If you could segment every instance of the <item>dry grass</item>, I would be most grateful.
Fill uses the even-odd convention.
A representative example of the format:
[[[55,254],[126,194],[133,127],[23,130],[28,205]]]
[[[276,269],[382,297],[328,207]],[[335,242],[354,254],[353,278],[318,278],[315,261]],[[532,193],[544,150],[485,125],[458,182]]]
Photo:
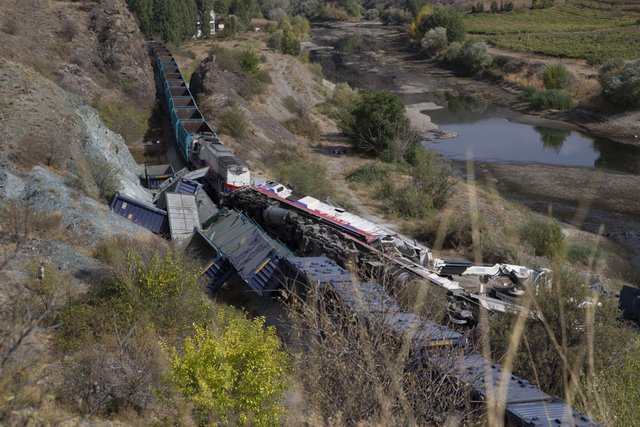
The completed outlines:
[[[305,297],[293,296],[289,316],[293,343],[291,347],[294,357],[296,387],[295,401],[304,403],[303,411],[307,422],[336,425],[420,425],[441,424],[447,420],[461,423],[478,422],[480,417],[470,405],[470,387],[445,374],[447,362],[453,364],[455,359],[445,356],[435,364],[428,358],[417,357],[415,344],[410,336],[399,337],[392,334],[381,323],[363,320],[351,312],[328,290],[307,289]],[[300,408],[294,408],[290,416],[298,419]],[[384,319],[385,313],[379,313],[380,319]]]

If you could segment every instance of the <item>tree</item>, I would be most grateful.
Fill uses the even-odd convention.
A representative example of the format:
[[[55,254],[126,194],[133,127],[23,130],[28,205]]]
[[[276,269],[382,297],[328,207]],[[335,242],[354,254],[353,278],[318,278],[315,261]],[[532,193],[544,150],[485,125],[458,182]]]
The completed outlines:
[[[569,80],[569,74],[565,66],[559,62],[558,62],[545,66],[542,75],[544,85],[547,90],[558,89],[564,89],[567,84]]]
[[[447,47],[447,40],[446,29],[441,27],[437,27],[437,28],[429,30],[425,35],[421,42],[421,46],[426,53],[433,55],[443,50]]]
[[[496,0],[492,1],[490,5],[490,9],[491,13],[498,13],[500,9],[498,4]]]
[[[404,106],[397,96],[385,91],[363,91],[360,99],[353,110],[350,123],[342,123],[341,125],[357,149],[364,153],[381,155],[390,149],[394,139],[398,134],[409,127],[409,121],[406,116]]]
[[[427,17],[422,25],[421,32],[423,34],[430,29],[434,29],[437,27],[442,27],[447,29],[447,36],[449,43],[464,40],[466,32],[462,15],[455,9],[448,7],[439,7],[434,10],[432,14]]]
[[[220,309],[217,316],[216,324],[208,327],[195,326],[195,336],[186,338],[181,352],[175,349],[171,350],[173,378],[184,395],[194,403],[201,422],[207,424],[214,420],[221,421],[225,424],[256,425],[278,425],[284,409],[280,403],[286,387],[285,377],[289,362],[274,327],[264,327],[265,318],[259,317],[249,321],[244,315],[232,311]]]

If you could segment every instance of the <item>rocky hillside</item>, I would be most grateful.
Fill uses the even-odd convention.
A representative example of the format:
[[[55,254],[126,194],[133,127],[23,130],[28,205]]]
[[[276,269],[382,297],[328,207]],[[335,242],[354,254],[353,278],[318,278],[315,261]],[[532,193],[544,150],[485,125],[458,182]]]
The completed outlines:
[[[133,17],[128,10],[124,0],[111,0],[72,2],[48,0],[5,0],[0,6],[0,54],[4,58],[30,67],[67,89],[81,96],[85,102],[91,103],[99,96],[115,95],[124,96],[148,104],[154,100],[153,72],[144,45],[144,40]]]
[[[155,98],[153,69],[144,45],[144,39],[123,0],[73,2],[48,0],[7,0],[0,2],[0,132],[3,137],[0,145],[0,312],[0,425],[48,424],[48,420],[66,419],[71,426],[82,421],[58,407],[50,391],[57,388],[56,360],[52,353],[51,330],[43,319],[67,300],[68,296],[80,293],[102,276],[105,266],[92,257],[96,246],[116,235],[140,239],[157,248],[156,238],[143,229],[109,213],[106,202],[116,190],[143,200],[151,199],[139,182],[140,167],[131,155],[122,136],[109,129],[101,119],[103,106],[119,112],[128,105],[134,113],[151,111]],[[54,283],[60,284],[54,289],[36,289],[33,284]]]

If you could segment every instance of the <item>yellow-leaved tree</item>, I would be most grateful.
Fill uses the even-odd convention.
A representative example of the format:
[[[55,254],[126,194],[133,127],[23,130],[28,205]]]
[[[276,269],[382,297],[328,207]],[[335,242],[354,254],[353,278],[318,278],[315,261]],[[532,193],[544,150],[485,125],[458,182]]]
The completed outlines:
[[[241,312],[230,309],[219,309],[215,324],[206,327],[196,326],[194,335],[185,339],[182,351],[171,349],[172,374],[181,391],[193,404],[199,422],[203,424],[234,424],[264,426],[281,425],[281,417],[285,411],[281,401],[286,387],[286,377],[289,361],[274,328],[264,326],[265,320],[262,316],[250,320]]]
[[[423,6],[415,17],[411,22],[408,29],[409,35],[414,42],[419,43],[422,39],[424,35],[425,27],[425,22],[429,16],[433,15],[433,8],[429,6]]]

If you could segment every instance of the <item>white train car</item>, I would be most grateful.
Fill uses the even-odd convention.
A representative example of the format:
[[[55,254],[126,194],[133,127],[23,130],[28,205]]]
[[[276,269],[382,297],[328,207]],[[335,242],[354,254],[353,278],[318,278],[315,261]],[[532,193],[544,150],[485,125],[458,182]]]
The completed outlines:
[[[384,250],[393,250],[399,252],[402,256],[412,260],[421,266],[427,266],[431,261],[431,252],[429,248],[408,237],[347,211],[340,207],[326,203],[307,195],[299,195],[279,182],[269,181],[258,185],[254,188],[272,197],[285,200],[299,209],[309,214],[323,219],[340,227],[352,235],[356,235],[365,242]]]

